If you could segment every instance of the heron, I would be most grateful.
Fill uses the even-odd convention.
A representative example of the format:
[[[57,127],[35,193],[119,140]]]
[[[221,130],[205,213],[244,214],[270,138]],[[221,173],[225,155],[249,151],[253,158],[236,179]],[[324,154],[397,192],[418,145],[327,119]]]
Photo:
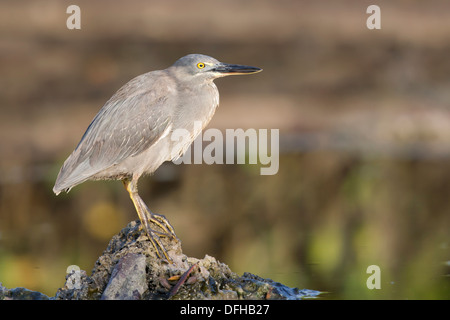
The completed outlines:
[[[223,63],[209,56],[201,54],[189,54],[179,59],[171,66],[163,70],[152,71],[135,77],[120,88],[103,106],[91,122],[75,149],[65,161],[58,174],[53,190],[56,195],[63,191],[68,192],[75,186],[89,180],[121,180],[133,203],[141,223],[159,258],[171,260],[160,239],[161,235],[177,239],[174,229],[164,216],[152,212],[138,194],[138,180],[141,176],[154,173],[165,161],[173,161],[182,155],[210,121],[219,105],[219,92],[213,81],[218,78],[231,75],[253,74],[263,70],[260,68],[242,65]],[[171,140],[171,134],[178,129],[189,131],[189,136],[181,142]],[[202,126],[193,125],[197,122]]]

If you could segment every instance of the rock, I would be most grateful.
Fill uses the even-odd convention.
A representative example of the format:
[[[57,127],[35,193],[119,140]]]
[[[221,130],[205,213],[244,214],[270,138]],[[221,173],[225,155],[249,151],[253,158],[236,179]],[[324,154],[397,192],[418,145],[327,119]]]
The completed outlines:
[[[165,237],[161,237],[162,242],[173,262],[171,263],[157,257],[155,250],[145,234],[140,228],[140,221],[133,221],[112,238],[107,248],[95,263],[91,276],[87,276],[85,271],[74,268],[71,273],[66,276],[65,286],[57,290],[56,295],[50,299],[65,300],[95,300],[102,299],[107,300],[120,299],[124,300],[135,299],[153,300],[164,299],[194,299],[198,300],[205,299],[301,299],[307,297],[315,297],[321,293],[313,290],[302,290],[288,287],[282,284],[247,273],[241,277],[230,270],[228,266],[207,255],[202,259],[188,257],[182,253],[180,240]],[[6,298],[10,297],[14,289],[6,290],[2,295]],[[35,298],[43,298],[47,296],[35,294]],[[31,293],[26,297],[34,297]]]
[[[136,300],[141,299],[142,295],[148,288],[146,280],[146,267],[145,256],[141,254],[130,253],[121,258],[114,268],[111,277],[107,286],[101,297],[102,300]]]
[[[32,291],[25,288],[21,287],[10,289],[4,288],[0,282],[0,300],[47,300],[51,299],[47,296],[41,293],[36,291]]]

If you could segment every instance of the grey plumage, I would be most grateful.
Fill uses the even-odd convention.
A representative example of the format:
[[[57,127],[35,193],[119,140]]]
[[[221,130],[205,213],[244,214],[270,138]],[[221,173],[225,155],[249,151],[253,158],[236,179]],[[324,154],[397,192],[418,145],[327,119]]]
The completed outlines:
[[[155,215],[151,213],[137,194],[137,181],[141,175],[154,172],[165,161],[170,161],[184,153],[189,146],[211,119],[219,102],[219,94],[213,79],[229,75],[260,72],[259,68],[222,63],[211,57],[198,54],[191,54],[180,59],[167,69],[146,73],[131,80],[118,90],[105,104],[90,124],[76,148],[64,163],[57,178],[53,191],[58,194],[62,191],[68,191],[73,187],[87,180],[114,179],[123,180],[150,238],[155,235],[143,219],[157,224],[168,233],[174,233],[165,218],[156,218],[161,224],[155,223]],[[173,142],[170,138],[175,129],[185,129],[191,134],[184,144]],[[203,124],[200,129],[193,125],[196,120]],[[161,245],[156,240],[166,257],[169,258]]]

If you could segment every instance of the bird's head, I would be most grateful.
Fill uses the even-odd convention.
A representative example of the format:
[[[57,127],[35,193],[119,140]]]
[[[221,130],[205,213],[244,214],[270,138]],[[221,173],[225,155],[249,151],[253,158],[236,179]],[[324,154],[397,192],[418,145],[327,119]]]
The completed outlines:
[[[200,54],[190,54],[181,58],[174,63],[172,67],[176,70],[175,72],[185,77],[191,77],[199,79],[208,79],[212,80],[221,77],[232,75],[239,75],[256,73],[262,71],[262,69],[255,67],[242,65],[223,63],[209,56]]]

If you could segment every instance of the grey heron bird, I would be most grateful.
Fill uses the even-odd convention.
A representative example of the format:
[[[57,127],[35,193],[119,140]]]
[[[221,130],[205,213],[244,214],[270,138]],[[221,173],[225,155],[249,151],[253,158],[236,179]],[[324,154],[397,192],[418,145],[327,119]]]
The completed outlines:
[[[159,236],[171,236],[176,238],[173,228],[165,217],[151,212],[139,195],[137,185],[138,180],[142,175],[153,173],[163,162],[172,160],[182,155],[211,119],[219,103],[219,92],[213,81],[217,78],[225,76],[256,73],[263,70],[255,67],[223,63],[209,56],[198,54],[190,54],[179,59],[167,69],[149,72],[136,77],[120,88],[105,104],[92,121],[75,149],[64,163],[59,173],[53,190],[57,195],[63,191],[67,192],[75,186],[87,180],[121,180],[129,194],[142,224],[159,257],[171,261],[160,240]],[[171,133],[178,129],[188,130],[190,136],[181,143],[171,140]],[[194,122],[201,122],[201,126],[195,126]],[[150,226],[159,226],[159,231]]]

